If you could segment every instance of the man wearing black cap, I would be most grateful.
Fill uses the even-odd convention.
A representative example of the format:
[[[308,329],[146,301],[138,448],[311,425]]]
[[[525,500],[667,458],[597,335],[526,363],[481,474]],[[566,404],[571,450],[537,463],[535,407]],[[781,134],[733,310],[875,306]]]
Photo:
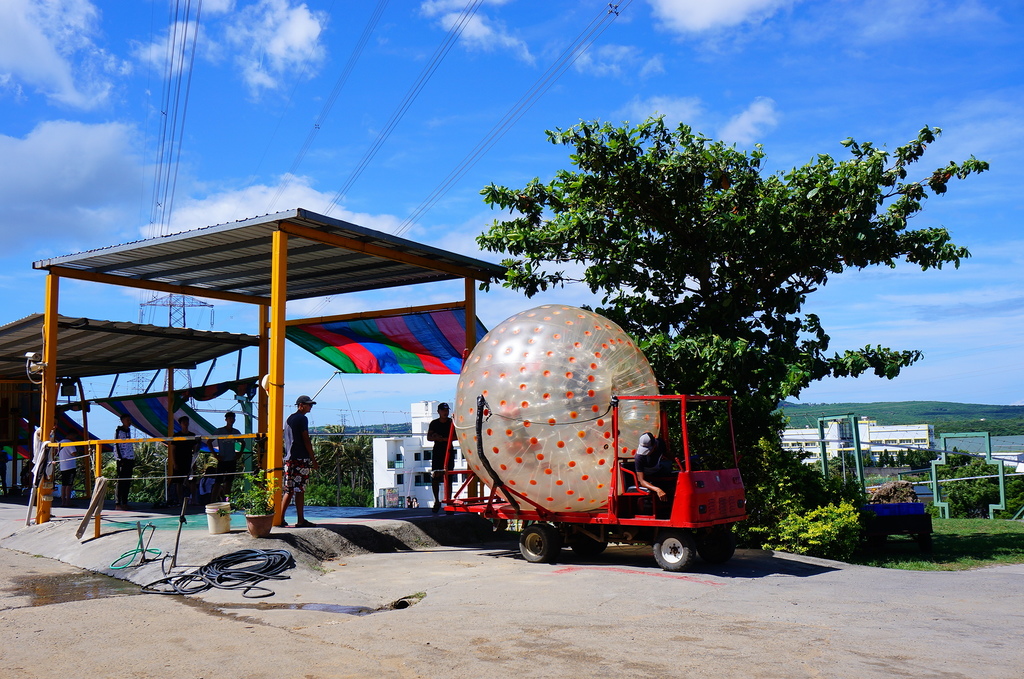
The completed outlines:
[[[454,464],[454,442],[455,438],[454,423],[449,417],[450,408],[448,403],[442,402],[437,407],[438,417],[429,423],[427,433],[427,441],[433,442],[432,461],[432,487],[434,499],[433,512],[438,513],[440,506],[439,490],[441,478],[445,478],[446,496],[450,494],[451,478],[445,476],[444,472],[453,470]]]
[[[288,527],[284,515],[294,495],[297,518],[296,527],[300,528],[316,526],[304,519],[304,488],[312,470],[318,469],[308,431],[308,420],[306,416],[311,410],[315,402],[309,396],[303,395],[296,400],[297,411],[287,418],[284,434],[285,446],[284,452],[285,464],[285,473],[282,518],[279,527]]]

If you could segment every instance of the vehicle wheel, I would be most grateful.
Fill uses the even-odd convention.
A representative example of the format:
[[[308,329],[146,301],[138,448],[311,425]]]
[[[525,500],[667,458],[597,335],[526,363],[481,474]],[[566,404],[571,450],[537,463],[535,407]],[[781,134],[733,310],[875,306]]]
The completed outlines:
[[[660,532],[653,546],[654,557],[659,565],[666,571],[677,572],[689,570],[696,558],[696,547],[694,539],[688,531],[677,529],[667,529]]]
[[[917,540],[921,551],[925,553],[932,553],[932,533],[922,533],[917,536]]]
[[[561,549],[561,537],[556,528],[550,524],[542,523],[535,523],[524,528],[520,535],[520,549],[522,556],[530,563],[553,563]]]
[[[574,534],[569,541],[569,546],[576,555],[586,558],[594,557],[602,553],[607,548],[607,542],[600,541],[583,534]]]
[[[697,552],[701,559],[710,564],[721,564],[730,560],[734,554],[736,545],[735,535],[729,529],[711,531],[699,537],[696,542]]]

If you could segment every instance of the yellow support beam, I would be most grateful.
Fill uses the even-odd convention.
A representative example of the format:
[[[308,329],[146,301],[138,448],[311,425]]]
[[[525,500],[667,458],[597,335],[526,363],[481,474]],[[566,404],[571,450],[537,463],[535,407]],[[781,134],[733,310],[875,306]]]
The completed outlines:
[[[43,354],[42,359],[45,365],[42,373],[40,423],[40,434],[45,442],[50,440],[50,433],[54,428],[56,416],[56,405],[58,401],[57,382],[58,331],[59,303],[59,276],[51,271],[46,278],[43,332]],[[45,479],[40,485],[37,501],[36,524],[49,522],[52,504],[53,479]],[[47,456],[51,452],[47,448]]]
[[[179,285],[115,275],[87,271],[57,266],[48,267],[50,274],[56,274],[64,278],[136,288],[160,292],[251,304],[267,304],[266,298],[258,296],[227,292],[217,291],[191,286]]]
[[[316,323],[325,323],[361,320],[416,313],[427,313],[431,312],[465,308],[467,303],[463,301],[455,302],[382,310],[362,312],[330,316],[300,319],[292,319],[285,322],[285,326],[293,326]]]
[[[267,466],[270,481],[277,490],[277,497],[274,524],[280,524],[283,518],[282,490],[283,464],[284,392],[285,370],[285,316],[287,296],[288,232],[281,230],[273,232],[269,349],[269,368],[267,384],[268,399]]]
[[[464,278],[465,288],[465,304],[466,314],[465,331],[466,345],[463,360],[468,357],[468,353],[475,347],[476,341],[476,281],[472,279]]]
[[[263,379],[269,376],[269,344],[270,340],[269,329],[269,307],[265,305],[260,305],[258,317],[259,327],[258,335],[259,339],[258,374],[261,380],[261,390]],[[257,406],[257,431],[268,432],[268,391],[261,391]],[[266,446],[263,446],[260,457],[254,464],[259,468],[266,468],[266,461],[267,453]]]
[[[450,263],[442,262],[422,256],[398,251],[385,247],[371,244],[336,234],[329,233],[287,222],[281,222],[279,229],[283,232],[309,240],[353,251],[361,252],[378,257],[447,273],[463,278],[472,278],[478,280],[490,280],[490,275],[480,271]]]

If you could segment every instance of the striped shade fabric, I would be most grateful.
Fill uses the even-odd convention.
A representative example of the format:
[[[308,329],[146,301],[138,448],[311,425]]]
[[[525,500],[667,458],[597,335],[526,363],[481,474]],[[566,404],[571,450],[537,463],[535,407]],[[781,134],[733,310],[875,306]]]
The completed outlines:
[[[376,318],[288,326],[286,338],[314,354],[344,373],[431,374],[459,374],[463,360],[466,316],[464,309],[414,313]],[[486,333],[486,328],[476,319],[476,335],[478,342]]]

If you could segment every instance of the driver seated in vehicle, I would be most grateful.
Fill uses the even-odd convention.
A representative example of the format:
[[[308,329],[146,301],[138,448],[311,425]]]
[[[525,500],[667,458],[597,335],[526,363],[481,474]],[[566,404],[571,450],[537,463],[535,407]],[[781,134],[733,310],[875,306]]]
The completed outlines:
[[[659,500],[664,500],[667,495],[666,491],[650,482],[649,477],[667,476],[671,474],[673,470],[672,460],[665,452],[664,443],[650,432],[645,432],[640,436],[633,462],[633,470],[636,475],[638,486],[656,494]]]

